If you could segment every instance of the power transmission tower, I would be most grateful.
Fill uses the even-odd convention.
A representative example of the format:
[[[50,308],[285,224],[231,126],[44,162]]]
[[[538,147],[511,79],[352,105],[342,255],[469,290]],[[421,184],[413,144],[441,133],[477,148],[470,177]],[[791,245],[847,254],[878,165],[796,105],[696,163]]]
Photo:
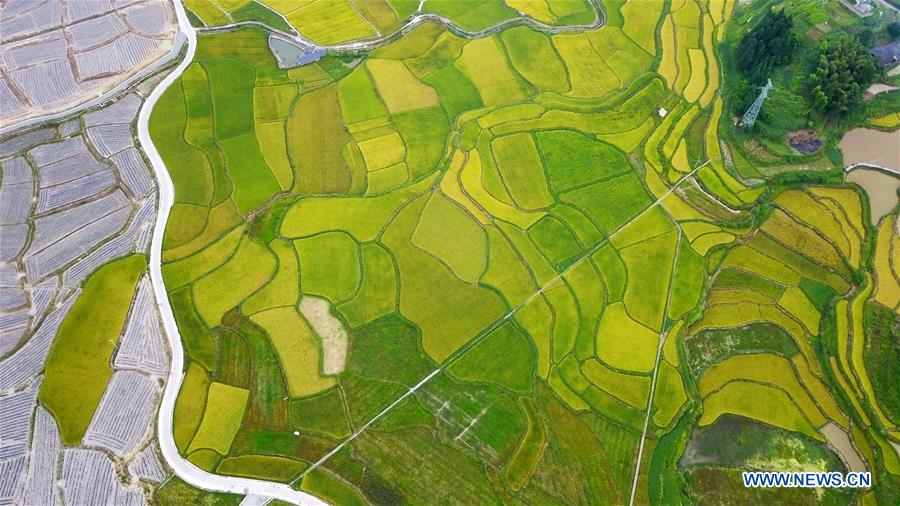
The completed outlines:
[[[751,128],[754,125],[761,108],[763,102],[767,97],[768,93],[772,88],[772,84],[771,79],[767,79],[767,84],[763,87],[760,88],[761,92],[743,116],[739,126]]]

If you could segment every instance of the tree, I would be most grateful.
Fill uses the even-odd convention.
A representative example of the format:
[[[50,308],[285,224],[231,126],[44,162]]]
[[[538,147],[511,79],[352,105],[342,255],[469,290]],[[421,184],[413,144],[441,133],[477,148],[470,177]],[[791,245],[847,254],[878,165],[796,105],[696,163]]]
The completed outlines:
[[[890,36],[892,40],[896,40],[900,35],[900,22],[894,21],[887,26],[887,31]]]
[[[856,37],[843,32],[839,32],[820,41],[816,66],[808,79],[808,87],[813,108],[827,115],[845,112],[860,99],[864,90],[874,81],[878,74],[878,68],[874,59]]]
[[[735,59],[737,67],[753,84],[760,84],[771,74],[772,70],[782,65],[789,63],[798,44],[797,38],[793,32],[793,18],[782,11],[769,11],[760,23],[745,35],[740,42],[736,50]]]
[[[869,48],[873,47],[876,40],[876,36],[872,29],[868,28],[864,28],[857,36],[861,44],[866,47]]]
[[[732,105],[732,110],[735,115],[742,115],[748,109],[755,99],[758,93],[757,87],[753,86],[744,78],[738,78],[735,84],[729,94],[730,101]]]

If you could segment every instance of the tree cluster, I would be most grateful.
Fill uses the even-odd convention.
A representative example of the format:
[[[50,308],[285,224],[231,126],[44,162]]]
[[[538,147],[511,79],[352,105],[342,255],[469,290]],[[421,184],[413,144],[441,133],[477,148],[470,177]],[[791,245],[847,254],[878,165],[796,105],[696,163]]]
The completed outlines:
[[[751,83],[758,84],[764,82],[776,67],[789,63],[798,44],[797,39],[793,32],[793,19],[782,11],[769,11],[760,23],[745,35],[738,45],[735,55],[735,62],[737,67],[748,79]]]
[[[857,38],[842,32],[825,38],[820,42],[815,69],[808,79],[809,92],[813,108],[820,112],[828,115],[845,112],[860,99],[864,91],[878,76],[879,71],[874,58],[860,42]]]

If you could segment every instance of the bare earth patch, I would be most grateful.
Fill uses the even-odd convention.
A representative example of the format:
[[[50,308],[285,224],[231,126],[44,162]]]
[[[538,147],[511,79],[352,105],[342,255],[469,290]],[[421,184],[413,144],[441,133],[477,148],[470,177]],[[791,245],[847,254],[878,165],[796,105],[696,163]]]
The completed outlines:
[[[300,303],[300,310],[322,340],[323,352],[323,370],[325,375],[333,375],[338,374],[344,370],[345,366],[348,342],[346,331],[341,322],[330,313],[330,305],[328,301],[322,298],[307,296],[303,296]]]
[[[899,88],[889,85],[882,83],[875,83],[870,86],[866,90],[864,94],[864,100],[871,100],[876,95],[896,90]]]
[[[851,472],[865,472],[866,468],[864,463],[850,441],[849,436],[838,426],[834,422],[829,422],[819,430],[825,437],[830,445],[838,454]]]

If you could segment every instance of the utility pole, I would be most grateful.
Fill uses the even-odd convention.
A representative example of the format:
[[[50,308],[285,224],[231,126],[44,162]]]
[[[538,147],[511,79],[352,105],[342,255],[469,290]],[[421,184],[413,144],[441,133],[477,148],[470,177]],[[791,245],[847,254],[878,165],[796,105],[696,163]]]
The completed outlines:
[[[773,87],[771,79],[767,79],[767,84],[763,87],[760,88],[761,92],[746,112],[742,118],[739,126],[752,128],[754,125],[761,108],[762,104],[767,97],[768,93]]]

